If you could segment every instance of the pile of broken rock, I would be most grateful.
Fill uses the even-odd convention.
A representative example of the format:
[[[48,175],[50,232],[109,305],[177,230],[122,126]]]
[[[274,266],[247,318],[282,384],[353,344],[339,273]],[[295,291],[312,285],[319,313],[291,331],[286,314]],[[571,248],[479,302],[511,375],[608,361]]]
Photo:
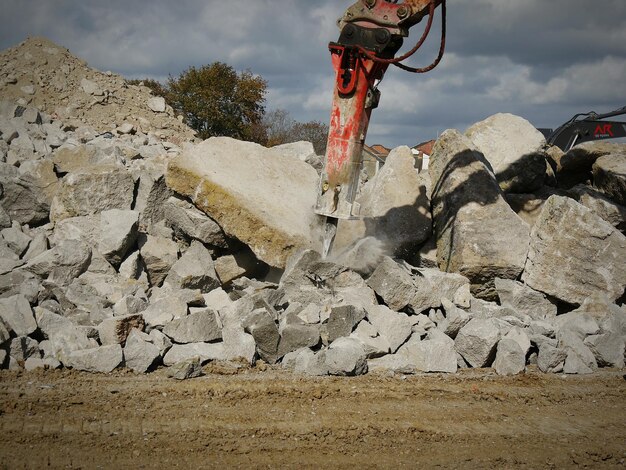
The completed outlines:
[[[515,116],[499,114],[471,127],[465,134],[447,130],[436,143],[429,172],[416,172],[409,148],[395,149],[379,173],[362,185],[358,201],[364,218],[340,223],[335,249],[326,260],[319,255],[324,222],[313,213],[318,182],[319,160],[308,142],[270,148],[226,138],[174,145],[152,131],[114,126],[107,130],[71,125],[50,116],[48,108],[35,108],[25,94],[18,103],[4,101],[0,107],[0,365],[4,368],[69,368],[104,373],[123,367],[142,373],[166,366],[175,377],[189,376],[210,360],[252,364],[259,361],[312,375],[357,375],[372,371],[455,373],[460,368],[492,367],[500,374],[518,374],[531,365],[544,372],[589,373],[600,367],[624,367],[625,342],[626,229],[626,146],[619,144],[584,144],[565,154],[545,147],[545,140],[529,123]]]

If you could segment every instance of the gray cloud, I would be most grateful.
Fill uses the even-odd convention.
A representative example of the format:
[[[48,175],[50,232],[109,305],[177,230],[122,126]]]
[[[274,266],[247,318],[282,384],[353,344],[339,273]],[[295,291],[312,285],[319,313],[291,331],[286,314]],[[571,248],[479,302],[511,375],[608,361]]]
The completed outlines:
[[[626,3],[622,0],[550,0],[449,0],[448,53],[439,68],[427,75],[415,76],[391,67],[380,88],[384,95],[379,109],[374,112],[368,142],[393,146],[426,140],[449,127],[463,129],[495,112],[515,112],[541,127],[555,127],[575,113],[592,110],[607,111],[626,105]],[[249,69],[269,81],[268,108],[286,108],[297,120],[328,119],[334,77],[326,44],[338,37],[335,21],[351,0],[241,0],[237,2],[210,0],[97,1],[93,0],[3,0],[0,39],[0,49],[14,45],[29,35],[43,35],[66,47],[98,69],[111,70],[129,77],[150,77],[160,79],[177,75],[186,68],[221,60],[240,70]],[[432,37],[413,63],[426,64],[437,54],[438,22]],[[421,34],[417,25],[407,46]]]

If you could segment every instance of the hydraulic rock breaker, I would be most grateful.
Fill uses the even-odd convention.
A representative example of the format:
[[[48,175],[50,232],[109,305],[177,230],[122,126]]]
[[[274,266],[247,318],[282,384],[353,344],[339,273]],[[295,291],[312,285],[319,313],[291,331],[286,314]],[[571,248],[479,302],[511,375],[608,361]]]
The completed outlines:
[[[411,72],[422,73],[433,69],[441,60],[445,47],[445,0],[406,0],[402,3],[388,0],[359,0],[347,10],[337,23],[341,31],[338,42],[330,42],[329,47],[336,76],[324,170],[321,177],[315,213],[328,217],[330,246],[337,220],[359,217],[359,209],[355,204],[362,158],[362,152],[372,110],[377,107],[381,95],[377,87],[388,67],[392,64]],[[436,8],[442,6],[442,38],[438,57],[430,66],[422,68],[412,68],[400,63],[416,52],[424,42],[430,32]],[[401,47],[410,27],[420,22],[427,15],[428,22],[420,39],[413,49],[399,57],[394,57]]]

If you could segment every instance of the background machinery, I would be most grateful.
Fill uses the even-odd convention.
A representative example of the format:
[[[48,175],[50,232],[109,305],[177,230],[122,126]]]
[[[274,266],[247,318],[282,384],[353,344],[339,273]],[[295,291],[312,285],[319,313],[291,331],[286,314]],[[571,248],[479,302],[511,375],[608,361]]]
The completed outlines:
[[[622,138],[626,137],[626,122],[610,121],[606,121],[605,119],[626,114],[626,106],[614,111],[602,114],[598,114],[594,112],[576,114],[568,121],[555,130],[549,129],[539,129],[546,137],[548,144],[556,146],[566,152],[576,145],[585,142],[598,140]]]

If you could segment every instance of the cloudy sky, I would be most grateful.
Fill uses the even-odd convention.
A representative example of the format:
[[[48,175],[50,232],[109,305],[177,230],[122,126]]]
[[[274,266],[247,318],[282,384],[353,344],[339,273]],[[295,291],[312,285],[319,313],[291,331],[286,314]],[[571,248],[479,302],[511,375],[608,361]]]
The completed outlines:
[[[449,127],[464,130],[471,124],[499,111],[522,115],[538,127],[556,127],[577,112],[605,112],[626,106],[626,0],[448,0],[448,49],[442,65],[427,75],[412,75],[392,66],[380,87],[383,94],[380,107],[374,112],[367,143],[391,146],[410,145],[432,138]],[[97,69],[114,71],[130,78],[150,77],[162,80],[169,75],[176,76],[188,67],[223,61],[240,70],[249,69],[268,80],[267,109],[284,108],[296,119],[328,121],[334,79],[327,44],[339,36],[335,21],[350,4],[351,0],[107,0],[0,0],[0,49],[12,46],[29,36],[42,35],[66,47]],[[429,42],[412,60],[411,65],[426,65],[435,57],[439,39],[438,21]],[[422,30],[418,24],[406,44],[414,42]]]

